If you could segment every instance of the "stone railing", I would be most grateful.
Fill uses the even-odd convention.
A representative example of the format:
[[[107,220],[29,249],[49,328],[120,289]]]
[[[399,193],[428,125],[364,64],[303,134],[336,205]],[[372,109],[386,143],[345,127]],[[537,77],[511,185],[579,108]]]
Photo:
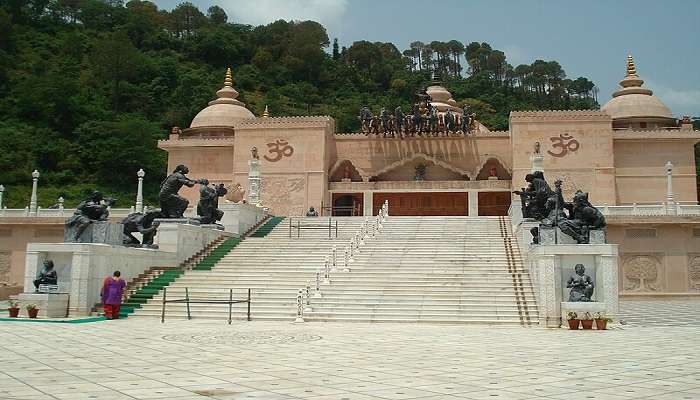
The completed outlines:
[[[597,206],[605,216],[660,216],[671,215],[675,216],[692,215],[700,215],[700,205],[689,205],[675,204],[669,205],[665,204],[641,205],[636,204],[617,206],[609,206],[605,204],[601,206]]]

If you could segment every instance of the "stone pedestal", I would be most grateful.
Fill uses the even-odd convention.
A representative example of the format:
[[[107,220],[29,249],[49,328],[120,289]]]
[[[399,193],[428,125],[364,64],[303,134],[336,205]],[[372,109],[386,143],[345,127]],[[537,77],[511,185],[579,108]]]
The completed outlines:
[[[227,203],[220,203],[218,208],[225,212],[220,222],[220,223],[224,225],[225,231],[231,233],[240,235],[246,232],[251,227],[255,225],[265,217],[267,213],[264,209],[250,204],[238,203]]]
[[[69,295],[65,293],[22,293],[18,295],[18,300],[20,307],[20,316],[28,317],[26,305],[31,304],[36,305],[39,310],[38,317],[45,318],[64,318],[68,316]]]
[[[261,186],[260,165],[258,159],[253,159],[249,161],[248,190],[248,203],[258,206],[261,205],[260,196]]]
[[[528,266],[538,304],[540,325],[544,327],[560,327],[564,311],[576,311],[603,312],[613,318],[619,311],[618,286],[618,245],[610,244],[600,244],[570,245],[560,244],[558,245],[543,245],[531,246],[527,254]],[[593,279],[595,287],[591,302],[581,303],[568,303],[570,289],[566,289],[566,281],[574,272],[574,266],[579,263],[584,265],[586,269],[585,273]]]
[[[555,228],[544,228],[540,227],[539,231],[540,237],[540,244],[544,245],[565,244],[577,244],[576,240],[570,236],[564,233],[557,227],[555,233]],[[590,230],[589,244],[606,244],[606,231],[603,229]]]
[[[90,224],[76,240],[73,240],[76,228],[72,227],[65,227],[64,232],[64,241],[67,243],[97,243],[113,245],[123,245],[123,225],[119,223],[114,223],[103,221],[97,221]]]

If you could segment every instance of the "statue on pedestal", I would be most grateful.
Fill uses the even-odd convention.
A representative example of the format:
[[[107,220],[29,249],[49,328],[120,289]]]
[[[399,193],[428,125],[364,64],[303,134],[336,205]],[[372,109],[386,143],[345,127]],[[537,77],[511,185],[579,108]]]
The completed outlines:
[[[547,209],[547,200],[556,195],[544,178],[542,171],[536,171],[530,174],[527,174],[525,179],[528,183],[528,187],[521,190],[512,192],[521,197],[522,207],[522,213],[524,218],[531,218],[540,221],[546,217],[549,213]]]
[[[460,130],[463,134],[467,135],[470,131],[470,109],[469,105],[465,104],[462,110],[462,114],[460,120]]]
[[[199,220],[201,224],[215,224],[223,217],[224,212],[218,209],[218,198],[226,195],[227,191],[223,184],[221,184],[210,187],[208,179],[202,179],[200,182],[200,199],[197,206],[197,215],[199,215]]]
[[[179,196],[178,193],[182,186],[192,187],[200,181],[190,179],[186,176],[189,172],[188,166],[183,165],[178,165],[173,172],[163,181],[161,185],[159,197],[161,209],[164,218],[175,219],[183,218],[184,211],[188,208],[189,201],[183,197]]]
[[[448,109],[446,113],[444,115],[444,122],[446,131],[448,136],[450,135],[448,134],[455,131],[455,126],[456,118],[454,114],[451,110]]]
[[[157,232],[158,223],[153,220],[163,217],[160,210],[154,210],[143,213],[134,213],[130,214],[121,221],[123,228],[124,237],[123,244],[126,246],[136,246],[153,247],[154,238]],[[140,241],[132,234],[136,232],[140,233],[142,236],[142,241]]]
[[[572,237],[580,244],[587,244],[590,240],[590,229],[603,229],[606,225],[606,220],[602,213],[588,201],[588,194],[579,190],[574,195],[572,203],[564,203],[562,207],[566,208],[569,214],[568,218],[559,221],[558,225],[562,232]]]
[[[568,279],[566,287],[571,289],[569,296],[569,302],[589,302],[591,301],[594,289],[594,283],[591,277],[585,273],[585,268],[583,264],[577,264],[575,267],[575,274]]]
[[[361,131],[367,135],[369,135],[370,131],[370,127],[373,116],[371,112],[367,106],[363,106],[360,112],[360,114],[358,118],[360,120],[361,124]]]
[[[90,224],[96,221],[107,221],[109,216],[109,212],[108,208],[117,201],[113,198],[104,198],[101,192],[95,190],[89,197],[77,206],[73,216],[65,221],[66,239],[69,242],[77,242],[80,237]]]
[[[394,128],[395,132],[400,136],[398,137],[403,137],[402,133],[404,129],[404,124],[405,116],[403,112],[402,111],[400,106],[399,106],[395,108],[394,118],[395,116]]]
[[[49,285],[57,285],[57,274],[54,268],[54,264],[52,260],[45,260],[43,263],[43,268],[40,272],[38,278],[33,281],[36,291],[38,291],[40,285],[44,284]]]

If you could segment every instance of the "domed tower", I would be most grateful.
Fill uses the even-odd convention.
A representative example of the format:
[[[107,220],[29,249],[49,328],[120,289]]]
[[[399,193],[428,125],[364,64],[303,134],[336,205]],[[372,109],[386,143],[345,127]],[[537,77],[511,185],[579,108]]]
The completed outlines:
[[[652,90],[642,87],[644,82],[637,74],[636,67],[632,56],[628,54],[626,76],[620,83],[621,89],[613,93],[613,98],[603,106],[602,110],[612,116],[614,129],[627,129],[642,130],[672,127],[677,126],[677,122],[667,106],[653,94]]]

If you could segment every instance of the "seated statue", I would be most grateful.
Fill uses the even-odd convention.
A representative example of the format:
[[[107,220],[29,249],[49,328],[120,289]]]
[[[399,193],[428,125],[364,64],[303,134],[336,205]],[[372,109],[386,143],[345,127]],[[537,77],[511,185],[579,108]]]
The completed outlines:
[[[215,224],[223,217],[224,212],[218,209],[218,198],[226,195],[227,191],[223,184],[221,184],[210,187],[208,179],[202,179],[199,181],[200,185],[200,199],[197,206],[197,213],[201,224]]]
[[[179,196],[178,193],[182,186],[192,187],[201,181],[191,180],[186,176],[189,171],[186,165],[178,165],[173,172],[162,182],[159,195],[161,210],[164,218],[171,218],[175,219],[182,218],[185,211],[189,205],[189,201],[183,197]]]
[[[66,220],[65,225],[67,233],[67,241],[72,242],[77,242],[80,237],[90,224],[96,221],[108,221],[109,213],[108,207],[114,204],[116,200],[112,198],[104,198],[101,192],[94,191],[89,197],[78,205],[73,216]]]
[[[121,221],[123,227],[124,239],[123,244],[127,246],[137,246],[142,245],[146,247],[152,247],[157,230],[158,224],[153,222],[157,218],[162,218],[161,210],[155,210],[144,213],[134,213],[130,214]],[[142,241],[140,241],[132,234],[136,232],[141,233],[142,235]]]
[[[36,291],[38,291],[40,285],[44,284],[49,285],[57,285],[57,274],[54,268],[54,264],[52,260],[45,260],[43,264],[43,268],[40,272],[38,278],[33,281]]]
[[[556,194],[551,188],[545,179],[542,171],[537,171],[526,175],[525,179],[529,186],[520,191],[512,192],[521,197],[523,218],[531,218],[540,221],[548,216],[547,203],[548,199],[553,198]]]
[[[306,217],[317,217],[319,216],[317,211],[313,208],[315,207],[310,207],[306,214]]]
[[[594,285],[593,281],[589,275],[585,274],[585,268],[583,264],[577,264],[575,267],[575,274],[568,279],[566,287],[571,289],[569,296],[569,302],[590,302],[594,291]]]
[[[586,244],[590,242],[590,229],[603,229],[606,225],[606,220],[602,213],[588,201],[588,194],[579,190],[574,194],[573,203],[564,203],[564,207],[569,211],[569,218],[559,221],[558,225],[562,232],[572,237],[580,244]]]

